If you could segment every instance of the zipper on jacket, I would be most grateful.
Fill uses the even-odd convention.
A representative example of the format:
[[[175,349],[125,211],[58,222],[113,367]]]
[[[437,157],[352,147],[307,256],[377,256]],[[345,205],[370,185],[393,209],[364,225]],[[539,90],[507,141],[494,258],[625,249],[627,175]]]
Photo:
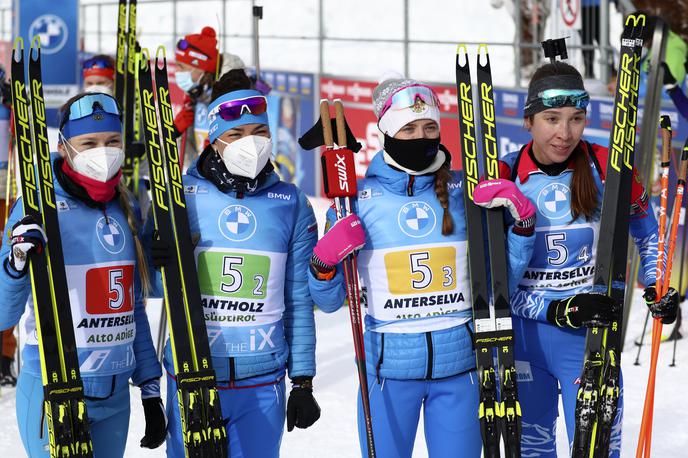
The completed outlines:
[[[432,336],[431,332],[426,332],[426,339],[428,355],[428,362],[427,366],[426,379],[428,380],[432,379],[433,357],[433,351]]]
[[[377,363],[376,368],[376,375],[377,383],[380,384],[380,369],[383,362],[384,356],[384,342],[385,334],[381,332],[381,347],[380,356]]]
[[[242,191],[237,191],[236,194],[236,198],[239,199],[243,199],[244,197],[244,192]]]
[[[413,175],[409,175],[409,179],[407,187],[407,194],[408,196],[412,196],[414,195],[413,190],[413,185],[415,180],[415,176]]]
[[[230,387],[234,387],[235,373],[235,358],[230,356],[229,361],[229,381]]]

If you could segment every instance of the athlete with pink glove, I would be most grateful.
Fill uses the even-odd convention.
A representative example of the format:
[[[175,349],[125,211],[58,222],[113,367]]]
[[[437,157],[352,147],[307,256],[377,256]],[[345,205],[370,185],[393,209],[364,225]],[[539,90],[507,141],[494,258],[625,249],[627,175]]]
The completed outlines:
[[[364,178],[358,182],[359,195],[354,205],[355,213],[333,225],[317,243],[311,261],[309,284],[314,302],[327,313],[342,307],[345,295],[343,276],[337,265],[353,251],[359,249],[358,266],[366,307],[364,339],[373,430],[378,457],[411,457],[421,410],[429,455],[435,457],[480,457],[482,445],[478,416],[478,389],[475,385],[475,357],[472,347],[472,314],[467,262],[466,225],[460,174],[449,170],[450,154],[440,143],[438,99],[430,87],[413,80],[394,79],[383,81],[374,91],[373,96],[378,125],[384,136],[384,149],[373,158]],[[508,206],[516,221],[508,235],[510,277],[521,278],[533,245],[534,207],[510,181],[500,184],[493,183],[476,194],[490,206]],[[361,404],[359,399],[359,436],[362,455],[368,456]],[[335,220],[331,210],[327,216],[330,224]]]

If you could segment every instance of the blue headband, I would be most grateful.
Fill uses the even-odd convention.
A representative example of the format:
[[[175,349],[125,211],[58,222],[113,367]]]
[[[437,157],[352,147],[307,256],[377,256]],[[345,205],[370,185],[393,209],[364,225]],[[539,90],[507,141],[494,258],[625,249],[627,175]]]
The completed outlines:
[[[234,100],[257,96],[261,97],[264,95],[256,90],[250,89],[248,90],[239,90],[230,92],[219,97],[211,103],[208,108],[209,136],[210,143],[212,143],[221,135],[230,129],[249,124],[259,124],[268,125],[268,119],[267,112],[259,115],[254,115],[249,113],[245,113],[237,119],[228,121],[223,119],[216,114],[211,114],[222,103]]]
[[[67,120],[63,126],[61,132],[64,138],[69,139],[79,135],[103,132],[122,132],[122,125],[118,116],[101,110],[96,110],[93,114],[85,117],[74,120]]]

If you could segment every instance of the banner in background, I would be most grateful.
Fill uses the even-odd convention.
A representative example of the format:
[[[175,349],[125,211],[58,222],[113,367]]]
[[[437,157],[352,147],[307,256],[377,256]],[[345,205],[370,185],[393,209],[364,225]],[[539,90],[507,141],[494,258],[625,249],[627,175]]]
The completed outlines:
[[[317,167],[319,163],[317,151],[304,151],[297,143],[298,138],[314,124],[315,100],[315,84],[316,78],[314,74],[274,71],[262,71],[260,77],[273,88],[268,97],[268,115],[273,145],[273,161],[279,174],[283,181],[293,183],[300,187],[307,195],[315,195],[319,193],[319,175]]]
[[[14,18],[13,35],[23,37],[28,62],[28,51],[34,35],[40,37],[41,43],[41,51],[43,86],[46,108],[48,109],[47,118],[48,124],[53,127],[57,125],[56,109],[79,92],[78,79],[79,68],[78,55],[78,0],[62,0],[56,1],[34,0],[14,0],[13,5]]]

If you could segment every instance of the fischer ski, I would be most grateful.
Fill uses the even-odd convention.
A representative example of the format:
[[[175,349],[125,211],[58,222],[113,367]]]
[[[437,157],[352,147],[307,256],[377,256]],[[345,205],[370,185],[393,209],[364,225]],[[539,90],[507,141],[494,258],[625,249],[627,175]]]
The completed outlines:
[[[25,79],[24,41],[19,37],[15,39],[12,56],[12,86],[13,120],[16,134],[21,178],[22,202],[24,213],[42,224],[49,242],[41,252],[33,253],[29,264],[44,395],[44,410],[47,421],[51,457],[93,457],[89,423],[80,372],[65,269],[57,210],[53,185],[53,172],[47,135],[46,116],[42,85],[40,38],[34,36],[29,53],[29,86]]]
[[[594,275],[593,291],[605,294],[623,304],[626,284],[630,199],[632,183],[636,129],[639,76],[639,62],[646,16],[639,14],[627,16],[622,37],[612,130],[610,134],[609,156],[605,179]],[[613,424],[617,412],[620,389],[619,383],[620,369],[621,327],[624,317],[620,317],[607,327],[591,327],[587,333],[583,366],[575,412],[576,425],[572,447],[572,458],[608,457]]]
[[[460,125],[460,136],[463,166],[463,189],[468,247],[471,293],[475,331],[474,340],[479,381],[479,416],[485,457],[500,457],[500,436],[504,438],[506,457],[520,457],[521,412],[516,390],[516,372],[513,354],[513,334],[510,315],[506,250],[504,236],[504,223],[501,210],[488,210],[486,215],[487,231],[483,231],[483,210],[473,202],[473,192],[480,179],[480,171],[469,61],[465,44],[457,47],[456,78]],[[487,179],[499,178],[499,170],[490,64],[486,45],[480,45],[478,57],[478,76],[481,106],[480,113],[484,164]],[[488,254],[485,250],[484,232],[488,235],[488,247],[490,259],[491,284],[488,285]],[[495,312],[493,317],[490,311],[490,289],[492,293]],[[497,352],[498,365],[495,369],[494,348]],[[481,50],[485,50],[483,63],[481,61]]]
[[[164,301],[168,318],[170,338],[174,363],[184,446],[187,457],[226,457],[228,453],[228,441],[220,406],[206,328],[191,235],[186,208],[177,144],[173,137],[173,113],[170,101],[164,47],[159,47],[155,60],[155,91],[153,85],[148,51],[143,49],[138,70],[142,115],[150,170],[153,216],[158,237],[173,247],[175,262],[161,269],[164,289]]]
[[[499,209],[486,209],[487,236],[489,253],[491,288],[495,314],[494,321],[494,329],[503,335],[496,347],[499,375],[500,408],[498,414],[507,457],[520,457],[521,413],[517,390],[517,375],[513,350],[514,341],[510,309],[508,275],[508,260],[505,241],[503,210]],[[486,179],[499,179],[499,155],[498,151],[493,90],[489,55],[487,45],[481,44],[478,49],[477,70],[477,79],[480,101],[480,113],[481,141],[483,153],[483,166]],[[480,51],[484,51],[484,58]]]

